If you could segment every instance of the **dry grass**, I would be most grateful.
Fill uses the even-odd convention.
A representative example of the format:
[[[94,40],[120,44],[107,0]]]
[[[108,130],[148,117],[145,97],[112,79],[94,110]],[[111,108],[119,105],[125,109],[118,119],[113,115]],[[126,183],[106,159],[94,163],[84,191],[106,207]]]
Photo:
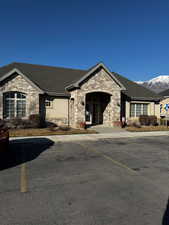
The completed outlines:
[[[71,128],[70,130],[65,131],[61,130],[53,131],[48,128],[36,128],[32,129],[13,129],[9,130],[9,133],[10,137],[18,137],[35,136],[39,136],[62,135],[79,134],[88,134],[97,133],[96,131],[92,130],[87,130],[75,129]]]
[[[136,132],[143,132],[158,131],[169,131],[169,127],[165,126],[144,126],[140,128],[132,127],[127,127],[126,129],[127,131]]]

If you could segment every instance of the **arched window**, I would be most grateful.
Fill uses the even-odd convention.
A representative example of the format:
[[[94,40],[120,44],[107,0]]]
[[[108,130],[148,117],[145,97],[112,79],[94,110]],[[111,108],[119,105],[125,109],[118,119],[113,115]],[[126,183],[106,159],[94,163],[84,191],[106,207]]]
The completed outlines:
[[[24,93],[18,92],[5,92],[3,96],[3,114],[4,118],[21,118],[26,116],[26,95]]]

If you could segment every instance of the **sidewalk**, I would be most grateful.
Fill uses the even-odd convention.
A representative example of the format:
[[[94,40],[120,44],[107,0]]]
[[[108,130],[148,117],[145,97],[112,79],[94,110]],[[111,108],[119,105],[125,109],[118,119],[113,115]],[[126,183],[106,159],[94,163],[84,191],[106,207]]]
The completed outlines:
[[[131,138],[146,137],[165,136],[169,136],[169,131],[163,131],[145,132],[131,132],[125,131],[127,132],[121,131],[117,132],[110,133],[92,134],[85,134],[67,135],[63,135],[45,136],[38,136],[26,137],[22,137],[10,138],[10,140],[18,140],[23,139],[21,140],[36,138],[47,138],[55,142],[65,142],[78,141],[82,140],[83,141],[95,141],[100,139],[104,139],[123,138]]]

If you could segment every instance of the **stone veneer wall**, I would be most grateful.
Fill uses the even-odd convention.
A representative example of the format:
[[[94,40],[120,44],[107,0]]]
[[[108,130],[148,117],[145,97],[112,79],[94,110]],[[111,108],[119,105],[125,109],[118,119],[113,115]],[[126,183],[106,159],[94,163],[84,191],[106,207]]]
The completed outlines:
[[[39,92],[28,82],[20,75],[14,75],[16,76],[12,76],[11,79],[8,79],[4,82],[0,84],[0,118],[3,118],[3,93],[6,92],[11,91],[15,91],[22,92],[26,94],[26,117],[29,118],[27,117],[31,114],[39,114]]]
[[[104,113],[104,119],[103,124],[110,126],[116,126],[120,121],[120,111],[121,93],[121,89],[117,83],[108,75],[104,69],[101,69],[95,73],[92,77],[83,83],[80,89],[77,89],[71,92],[71,98],[74,99],[74,108],[71,101],[71,111],[74,112],[70,114],[71,122],[70,120],[71,125],[76,127],[79,122],[85,121],[85,106],[86,94],[92,92],[104,92],[110,94],[111,96],[110,102],[107,107]]]

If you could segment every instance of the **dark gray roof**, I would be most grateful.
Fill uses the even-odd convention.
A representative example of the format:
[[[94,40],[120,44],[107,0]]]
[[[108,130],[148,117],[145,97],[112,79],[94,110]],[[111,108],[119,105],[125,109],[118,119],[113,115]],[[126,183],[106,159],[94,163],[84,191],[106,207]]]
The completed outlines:
[[[68,85],[72,84],[79,79],[80,79],[90,70],[82,70],[72,69],[57,67],[38,65],[23,63],[12,63],[10,64],[0,68],[0,79],[4,75],[11,71],[14,68],[19,70],[26,76],[35,84],[42,90],[46,93],[50,95],[56,95],[54,94],[63,95],[68,95],[68,92],[65,91],[65,89]],[[160,96],[146,88],[139,85],[116,73],[112,74],[121,82],[126,89],[126,90],[122,92],[129,97],[129,98],[137,100],[159,100]]]
[[[163,96],[163,97],[167,96],[168,98],[169,94],[169,89],[165,90],[159,93],[159,95]]]
[[[6,66],[0,68],[0,78],[11,70],[15,68],[19,70],[26,76],[41,89],[46,92],[55,94],[56,93],[62,93],[66,94],[65,87],[67,86],[84,75],[85,75],[86,71],[82,70],[70,69],[65,68],[48,66],[38,65],[23,63],[13,63]]]
[[[118,74],[113,72],[114,76],[121,82],[126,89],[125,91],[122,91],[123,93],[133,100],[150,100],[160,100],[161,96],[158,94],[157,94],[149,89],[142,86],[122,76]]]

